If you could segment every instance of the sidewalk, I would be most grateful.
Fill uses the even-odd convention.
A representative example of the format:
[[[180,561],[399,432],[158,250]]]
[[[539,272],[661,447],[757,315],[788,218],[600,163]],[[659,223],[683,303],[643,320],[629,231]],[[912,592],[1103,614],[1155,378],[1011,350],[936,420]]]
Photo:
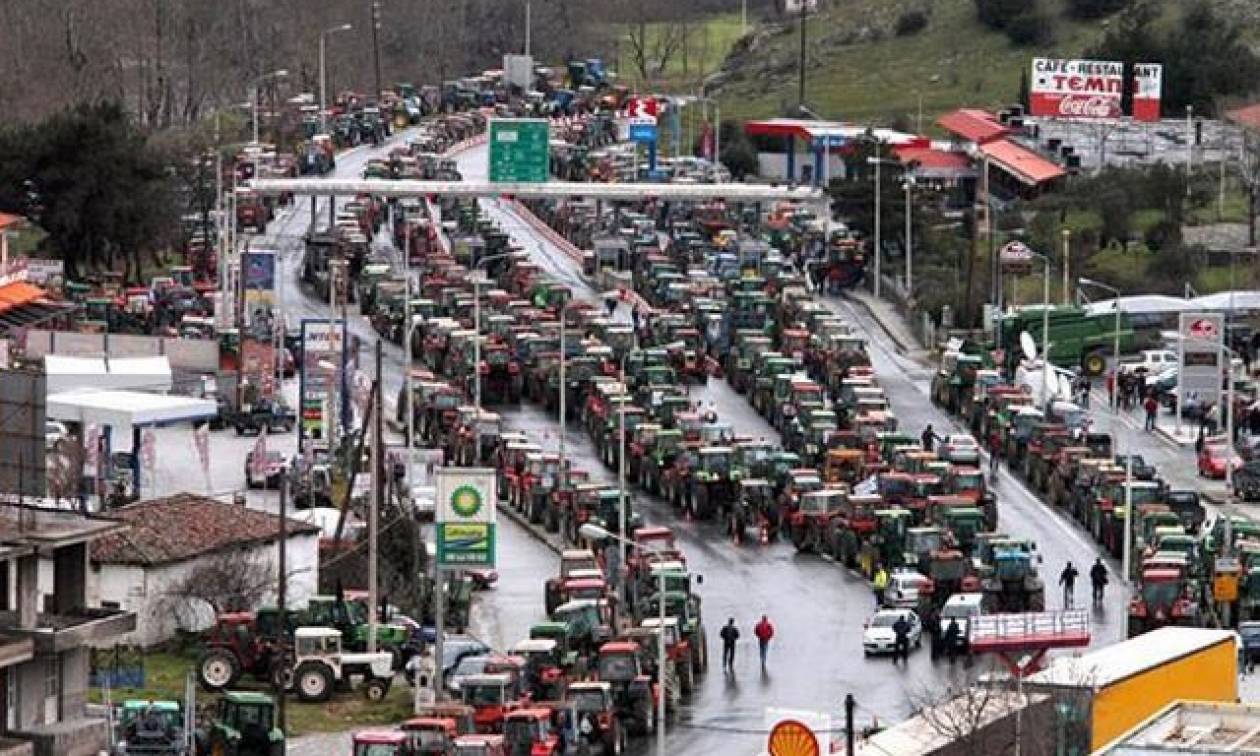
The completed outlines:
[[[918,362],[926,363],[931,352],[920,343],[911,326],[891,302],[883,299],[877,299],[870,293],[858,287],[844,291],[844,296],[852,300],[868,312],[904,355]]]

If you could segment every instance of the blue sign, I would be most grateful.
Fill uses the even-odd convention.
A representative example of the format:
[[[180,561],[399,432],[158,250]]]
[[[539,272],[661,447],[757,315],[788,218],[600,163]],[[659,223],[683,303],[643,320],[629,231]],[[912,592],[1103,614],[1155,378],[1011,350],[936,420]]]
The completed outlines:
[[[639,123],[631,122],[629,125],[629,137],[632,142],[641,143],[653,144],[657,142],[658,136],[658,129],[656,123]]]

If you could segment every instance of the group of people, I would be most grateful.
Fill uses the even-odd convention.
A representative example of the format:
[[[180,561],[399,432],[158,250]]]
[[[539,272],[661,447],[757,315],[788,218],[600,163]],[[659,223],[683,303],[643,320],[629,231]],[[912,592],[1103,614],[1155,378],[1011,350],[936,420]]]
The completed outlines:
[[[723,626],[719,634],[723,645],[723,670],[734,674],[735,653],[736,644],[741,636],[734,617],[730,617],[727,624]],[[764,613],[754,627],[753,632],[758,641],[761,667],[765,671],[770,642],[775,635],[775,627]]]
[[[1107,568],[1098,556],[1090,569],[1090,577],[1092,589],[1092,602],[1095,607],[1101,606],[1109,579]],[[1060,575],[1059,583],[1063,591],[1063,609],[1075,608],[1074,588],[1079,572],[1069,559]]]

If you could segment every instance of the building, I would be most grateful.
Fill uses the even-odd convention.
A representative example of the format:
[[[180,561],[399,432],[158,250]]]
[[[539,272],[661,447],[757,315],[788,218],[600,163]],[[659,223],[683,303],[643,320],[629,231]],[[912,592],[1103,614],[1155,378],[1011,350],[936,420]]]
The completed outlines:
[[[785,118],[746,122],[744,132],[758,144],[758,175],[767,179],[794,181],[804,185],[820,186],[832,179],[846,178],[844,158],[856,141],[867,138],[868,127],[857,124],[840,122]],[[927,138],[888,129],[869,129],[870,136],[892,151],[903,148],[926,148],[931,146]]]
[[[1250,754],[1260,754],[1260,705],[1253,704],[1192,701],[1175,701],[1115,740],[1095,752],[1096,756],[1157,756],[1161,754],[1180,754],[1204,756]]]
[[[111,511],[110,515],[130,526],[127,530],[111,534],[93,543],[91,559],[95,593],[102,606],[112,606],[135,614],[135,629],[125,640],[147,647],[173,638],[178,631],[199,631],[214,622],[212,606],[179,590],[193,576],[214,574],[225,559],[245,570],[259,581],[271,582],[277,576],[279,551],[277,545],[279,519],[276,515],[184,492],[168,497],[139,502]],[[317,592],[320,529],[315,525],[291,519],[287,526],[287,598],[290,605],[300,605]],[[273,588],[261,594],[261,603],[275,603]],[[244,582],[231,585],[242,589],[251,587]]]
[[[88,550],[94,540],[115,536],[127,527],[114,520],[89,517],[66,511],[5,504],[0,506],[0,713],[0,756],[93,756],[106,747],[106,721],[86,716],[91,646],[109,645],[135,628],[135,615],[124,610],[93,607],[88,600]]]
[[[1020,744],[1020,752],[1026,756],[1051,756],[1057,752],[1056,736],[1052,724],[1054,717],[1050,697],[1043,695],[1019,696],[1015,691],[975,686],[958,696],[924,708],[911,718],[859,741],[856,745],[856,756],[969,756],[1012,753],[1017,739]]]
[[[1022,120],[1010,117],[1004,123],[1001,117],[981,109],[964,108],[945,114],[935,122],[948,132],[954,149],[968,155],[981,171],[981,183],[998,199],[1004,201],[1016,198],[1032,198],[1043,192],[1056,188],[1068,173],[1064,168],[1024,142]],[[986,169],[988,181],[983,181]]]

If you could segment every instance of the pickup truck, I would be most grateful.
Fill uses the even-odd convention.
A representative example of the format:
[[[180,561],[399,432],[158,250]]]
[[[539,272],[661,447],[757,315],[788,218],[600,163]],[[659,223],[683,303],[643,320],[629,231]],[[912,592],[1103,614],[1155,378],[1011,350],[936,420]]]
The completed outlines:
[[[1178,353],[1171,350],[1146,350],[1141,352],[1138,359],[1120,361],[1119,370],[1121,374],[1135,373],[1142,370],[1149,376],[1157,375],[1171,367],[1176,367],[1178,363]]]

